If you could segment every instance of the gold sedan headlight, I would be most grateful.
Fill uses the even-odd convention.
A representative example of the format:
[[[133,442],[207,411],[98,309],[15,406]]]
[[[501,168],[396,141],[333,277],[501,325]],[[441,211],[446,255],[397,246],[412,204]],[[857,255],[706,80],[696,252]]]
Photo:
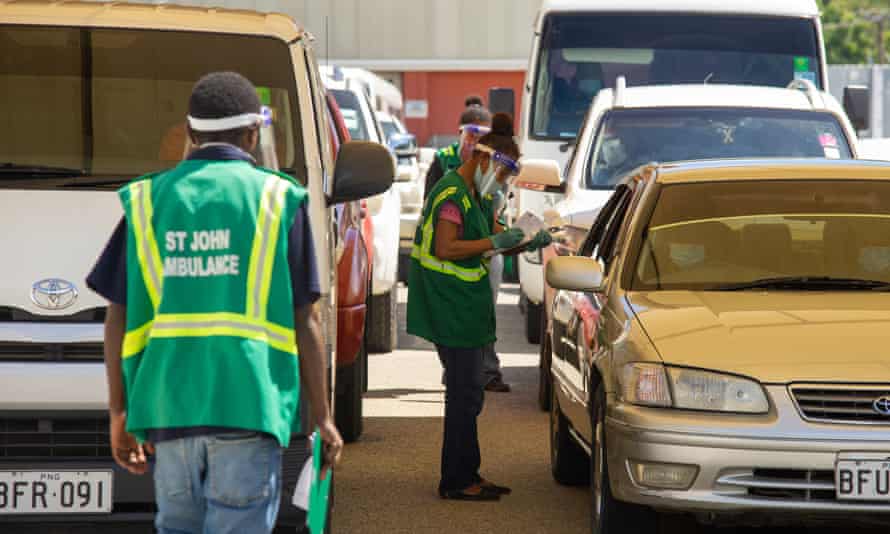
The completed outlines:
[[[622,399],[626,402],[646,406],[671,407],[679,409],[739,413],[766,413],[769,409],[769,404],[763,387],[756,381],[722,373],[665,366],[653,363],[631,363],[623,368],[621,376]]]

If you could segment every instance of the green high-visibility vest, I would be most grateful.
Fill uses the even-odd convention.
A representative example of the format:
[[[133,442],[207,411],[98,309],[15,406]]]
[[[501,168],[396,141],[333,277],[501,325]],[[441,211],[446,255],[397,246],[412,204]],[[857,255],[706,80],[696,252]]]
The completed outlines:
[[[256,430],[275,436],[283,447],[288,445],[291,434],[299,431],[299,363],[294,328],[292,287],[287,259],[288,235],[296,214],[308,193],[285,175],[258,168],[245,161],[214,161],[188,160],[169,171],[137,179],[119,191],[127,222],[127,298],[126,331],[122,353],[128,417],[126,429],[144,441],[146,429],[211,426]]]
[[[481,255],[458,261],[448,261],[438,258],[435,253],[435,230],[443,203],[450,200],[460,208],[463,216],[462,240],[477,240],[491,236],[491,220],[485,214],[479,202],[468,189],[462,177],[452,170],[438,182],[429,196],[423,211],[423,221],[416,230],[409,275],[409,287],[407,329],[409,333],[446,347],[467,348],[481,347],[496,340],[495,311],[487,268]]]
[[[455,143],[441,149],[436,152],[435,156],[444,174],[455,170],[463,164],[460,155],[460,142],[455,142]]]

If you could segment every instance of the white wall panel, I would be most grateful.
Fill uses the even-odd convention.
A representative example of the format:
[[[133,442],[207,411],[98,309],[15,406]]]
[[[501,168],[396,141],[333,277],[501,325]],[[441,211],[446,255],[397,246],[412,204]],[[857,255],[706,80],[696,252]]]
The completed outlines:
[[[169,3],[208,7],[212,6],[282,12],[296,19],[317,38],[315,48],[322,59],[328,53],[333,60],[347,61],[351,64],[363,62],[396,66],[400,63],[419,65],[426,61],[457,65],[464,59],[479,68],[488,63],[517,64],[527,60],[531,39],[532,23],[541,0],[139,0],[158,4]],[[331,35],[325,34],[325,19]]]

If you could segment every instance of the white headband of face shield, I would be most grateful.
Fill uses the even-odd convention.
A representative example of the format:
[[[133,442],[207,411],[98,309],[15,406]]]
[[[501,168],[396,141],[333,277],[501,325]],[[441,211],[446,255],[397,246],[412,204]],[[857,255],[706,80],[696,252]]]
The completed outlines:
[[[189,125],[193,130],[201,132],[215,132],[231,130],[239,128],[254,126],[259,126],[265,119],[264,114],[250,113],[221,118],[211,119],[205,119],[193,117],[189,115],[187,118]]]

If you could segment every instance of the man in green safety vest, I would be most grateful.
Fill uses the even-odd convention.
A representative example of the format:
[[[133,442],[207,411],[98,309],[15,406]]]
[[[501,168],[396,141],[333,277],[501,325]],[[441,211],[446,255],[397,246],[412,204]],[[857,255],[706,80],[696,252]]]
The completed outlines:
[[[308,192],[288,176],[258,166],[252,155],[272,118],[262,104],[256,88],[240,74],[223,72],[207,75],[196,83],[189,102],[188,128],[194,150],[176,168],[137,179],[118,191],[125,214],[88,279],[88,285],[109,300],[105,333],[105,355],[108,378],[112,453],[117,463],[136,475],[148,471],[146,453],[155,452],[154,482],[158,511],[155,524],[160,532],[269,533],[274,526],[280,498],[282,449],[300,428],[299,405],[301,383],[307,389],[314,423],[318,426],[329,464],[337,463],[343,443],[330,417],[320,330],[314,304],[320,294],[306,204]]]

